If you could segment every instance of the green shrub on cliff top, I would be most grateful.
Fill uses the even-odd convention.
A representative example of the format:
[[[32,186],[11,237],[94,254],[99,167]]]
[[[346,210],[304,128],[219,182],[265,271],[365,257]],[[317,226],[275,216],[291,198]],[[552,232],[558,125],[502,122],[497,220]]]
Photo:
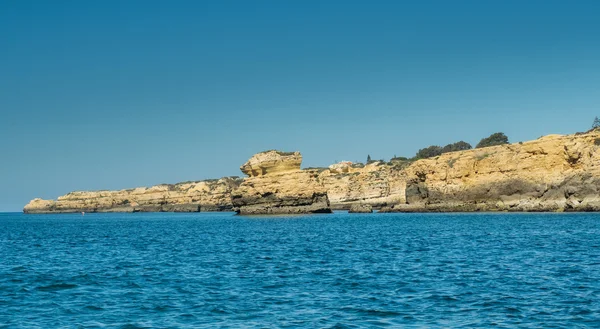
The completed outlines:
[[[499,145],[508,144],[508,138],[504,133],[500,132],[492,134],[488,137],[481,139],[481,141],[477,144],[476,148],[480,148]]]
[[[419,150],[415,156],[416,159],[423,159],[438,156],[442,154],[442,147],[435,145],[433,145]]]
[[[472,149],[472,145],[468,143],[463,141],[460,141],[455,143],[446,145],[442,149],[442,153],[446,153],[451,152],[460,151]]]
[[[455,143],[446,145],[447,146],[442,147],[435,145],[430,146],[426,148],[420,149],[415,156],[415,159],[423,159],[438,156],[444,153],[459,151],[471,149],[472,147],[468,142],[460,141]]]
[[[286,152],[274,149],[269,149],[271,150],[266,150],[259,153],[265,153],[273,151],[277,153],[278,155],[285,156],[290,156],[295,154],[295,152]]]
[[[464,141],[460,141],[441,147],[436,145],[432,145],[428,147],[421,149],[416,153],[415,157],[410,160],[424,159],[439,156],[445,153],[452,152],[468,150],[472,149],[472,145]],[[477,144],[476,148],[479,148],[497,145],[508,144],[508,137],[503,133],[499,132],[493,134],[488,137],[484,138]]]

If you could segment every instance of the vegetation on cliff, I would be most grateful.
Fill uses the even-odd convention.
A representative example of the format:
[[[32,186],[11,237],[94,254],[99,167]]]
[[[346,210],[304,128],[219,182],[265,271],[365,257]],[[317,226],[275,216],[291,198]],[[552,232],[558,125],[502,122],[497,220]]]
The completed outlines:
[[[479,143],[476,146],[476,148],[481,148],[499,145],[508,144],[508,138],[505,134],[501,132],[496,132],[498,133],[494,133],[488,137],[481,139]]]
[[[291,156],[298,152],[287,152],[274,149],[270,149],[259,153],[268,153],[273,152],[281,156]]]
[[[600,119],[597,117],[595,117],[595,118],[592,125],[592,130],[599,129],[600,127]]]
[[[418,150],[415,156],[411,160],[413,161],[421,159],[425,159],[439,156],[446,153],[453,152],[469,150],[473,148],[470,144],[464,141],[459,141],[454,143],[448,144],[443,147],[436,145],[432,145]],[[480,141],[475,148],[480,148],[498,145],[508,144],[508,138],[503,132],[499,132],[491,135],[480,140]]]
[[[372,160],[367,164],[344,161],[332,165],[327,168],[301,169],[302,157],[299,152],[268,151],[254,155],[240,169],[249,176],[242,179],[235,177],[175,184],[163,184],[151,187],[116,191],[72,192],[53,200],[33,199],[23,211],[33,213],[47,212],[164,211],[200,211],[235,210],[243,214],[327,212],[331,209],[348,209],[354,204],[368,204],[376,208],[388,206],[389,211],[600,211],[600,168],[597,164],[600,150],[600,129],[593,129],[587,132],[570,135],[547,135],[536,140],[506,145],[508,138],[502,133],[496,133],[483,139],[474,150],[464,141],[449,144],[444,147],[434,146],[420,150],[422,159],[395,156],[388,162]]]
[[[472,149],[472,146],[468,143],[463,141],[459,141],[442,147],[435,145],[430,146],[419,150],[415,155],[414,160],[421,159],[429,158],[441,155],[441,154],[451,152],[467,150]]]

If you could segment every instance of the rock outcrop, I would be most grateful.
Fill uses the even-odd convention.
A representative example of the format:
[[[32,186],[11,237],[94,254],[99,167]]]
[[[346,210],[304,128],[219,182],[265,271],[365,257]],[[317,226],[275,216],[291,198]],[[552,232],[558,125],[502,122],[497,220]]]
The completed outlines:
[[[354,205],[368,205],[383,212],[464,211],[600,211],[600,130],[570,135],[549,135],[533,141],[447,153],[436,157],[412,162],[406,159],[389,163],[375,162],[365,165],[342,162],[326,168],[300,170],[302,158],[299,152],[288,153],[273,151],[258,153],[240,168],[248,177],[244,179],[231,178],[117,191],[73,192],[54,200],[33,199],[23,210],[28,213],[71,212],[202,211],[234,210],[241,214],[277,214],[329,212],[333,209],[349,209]]]
[[[353,163],[349,161],[343,161],[338,163],[330,165],[328,168],[330,173],[335,174],[340,174],[347,173],[351,170]]]
[[[300,170],[302,159],[300,152],[283,152],[275,150],[271,150],[259,153],[254,155],[243,165],[239,168],[242,172],[250,177],[256,177],[265,175],[271,173],[280,173]]]
[[[234,177],[227,177],[216,180],[210,180],[195,182],[188,182],[171,185],[165,184],[155,186],[116,191],[72,192],[60,197],[56,201],[50,200],[35,199],[25,206],[24,213],[51,213],[88,212],[187,212],[210,211],[231,211],[233,207],[231,200],[231,192],[239,186],[241,179]]]
[[[331,212],[326,189],[320,181],[318,170],[300,170],[302,158],[299,152],[289,153],[274,151],[268,151],[255,155],[246,163],[239,168],[249,176],[232,194],[232,202],[237,212],[244,215],[263,214],[289,214],[312,213],[326,213]]]
[[[373,211],[373,209],[371,205],[369,204],[355,203],[357,204],[353,204],[350,206],[349,213],[372,213]]]
[[[551,135],[532,141],[443,154],[435,158],[417,161],[405,169],[403,177],[406,187],[400,199],[405,199],[397,205],[386,207],[381,211],[590,211],[600,211],[600,154],[599,150],[600,134],[597,130],[586,133],[566,136]]]
[[[380,162],[376,162],[366,165],[362,165],[347,163],[333,165],[327,170],[322,171],[319,175],[319,179],[326,188],[332,209],[341,209],[348,210],[352,204],[359,203],[367,203],[377,208],[393,204],[404,202],[403,198],[405,186],[405,179],[403,179],[403,172],[396,166],[387,164]]]

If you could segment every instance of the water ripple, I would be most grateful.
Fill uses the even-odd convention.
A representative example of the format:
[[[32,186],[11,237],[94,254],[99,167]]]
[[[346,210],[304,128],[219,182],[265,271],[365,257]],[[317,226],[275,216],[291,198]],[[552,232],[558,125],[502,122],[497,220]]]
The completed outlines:
[[[0,213],[0,328],[28,327],[133,328],[210,328],[221,327],[276,328],[474,327],[573,328],[599,327],[600,321],[600,216],[593,214],[391,214],[363,215],[342,213],[295,217],[240,217],[222,213],[162,214],[25,215]]]

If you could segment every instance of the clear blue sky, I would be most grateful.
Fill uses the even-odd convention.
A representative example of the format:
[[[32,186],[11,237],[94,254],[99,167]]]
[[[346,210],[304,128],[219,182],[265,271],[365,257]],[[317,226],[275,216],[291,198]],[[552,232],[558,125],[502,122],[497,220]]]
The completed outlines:
[[[117,189],[241,174],[238,167],[254,153],[267,149],[300,150],[304,157],[304,166],[325,166],[340,160],[364,161],[368,153],[373,159],[413,155],[421,147],[464,140],[473,144],[495,131],[505,132],[513,143],[552,133],[568,134],[589,129],[595,115],[600,115],[600,1],[147,1],[44,1],[4,0],[0,2],[0,211],[19,211],[32,197],[53,198],[73,190]]]

